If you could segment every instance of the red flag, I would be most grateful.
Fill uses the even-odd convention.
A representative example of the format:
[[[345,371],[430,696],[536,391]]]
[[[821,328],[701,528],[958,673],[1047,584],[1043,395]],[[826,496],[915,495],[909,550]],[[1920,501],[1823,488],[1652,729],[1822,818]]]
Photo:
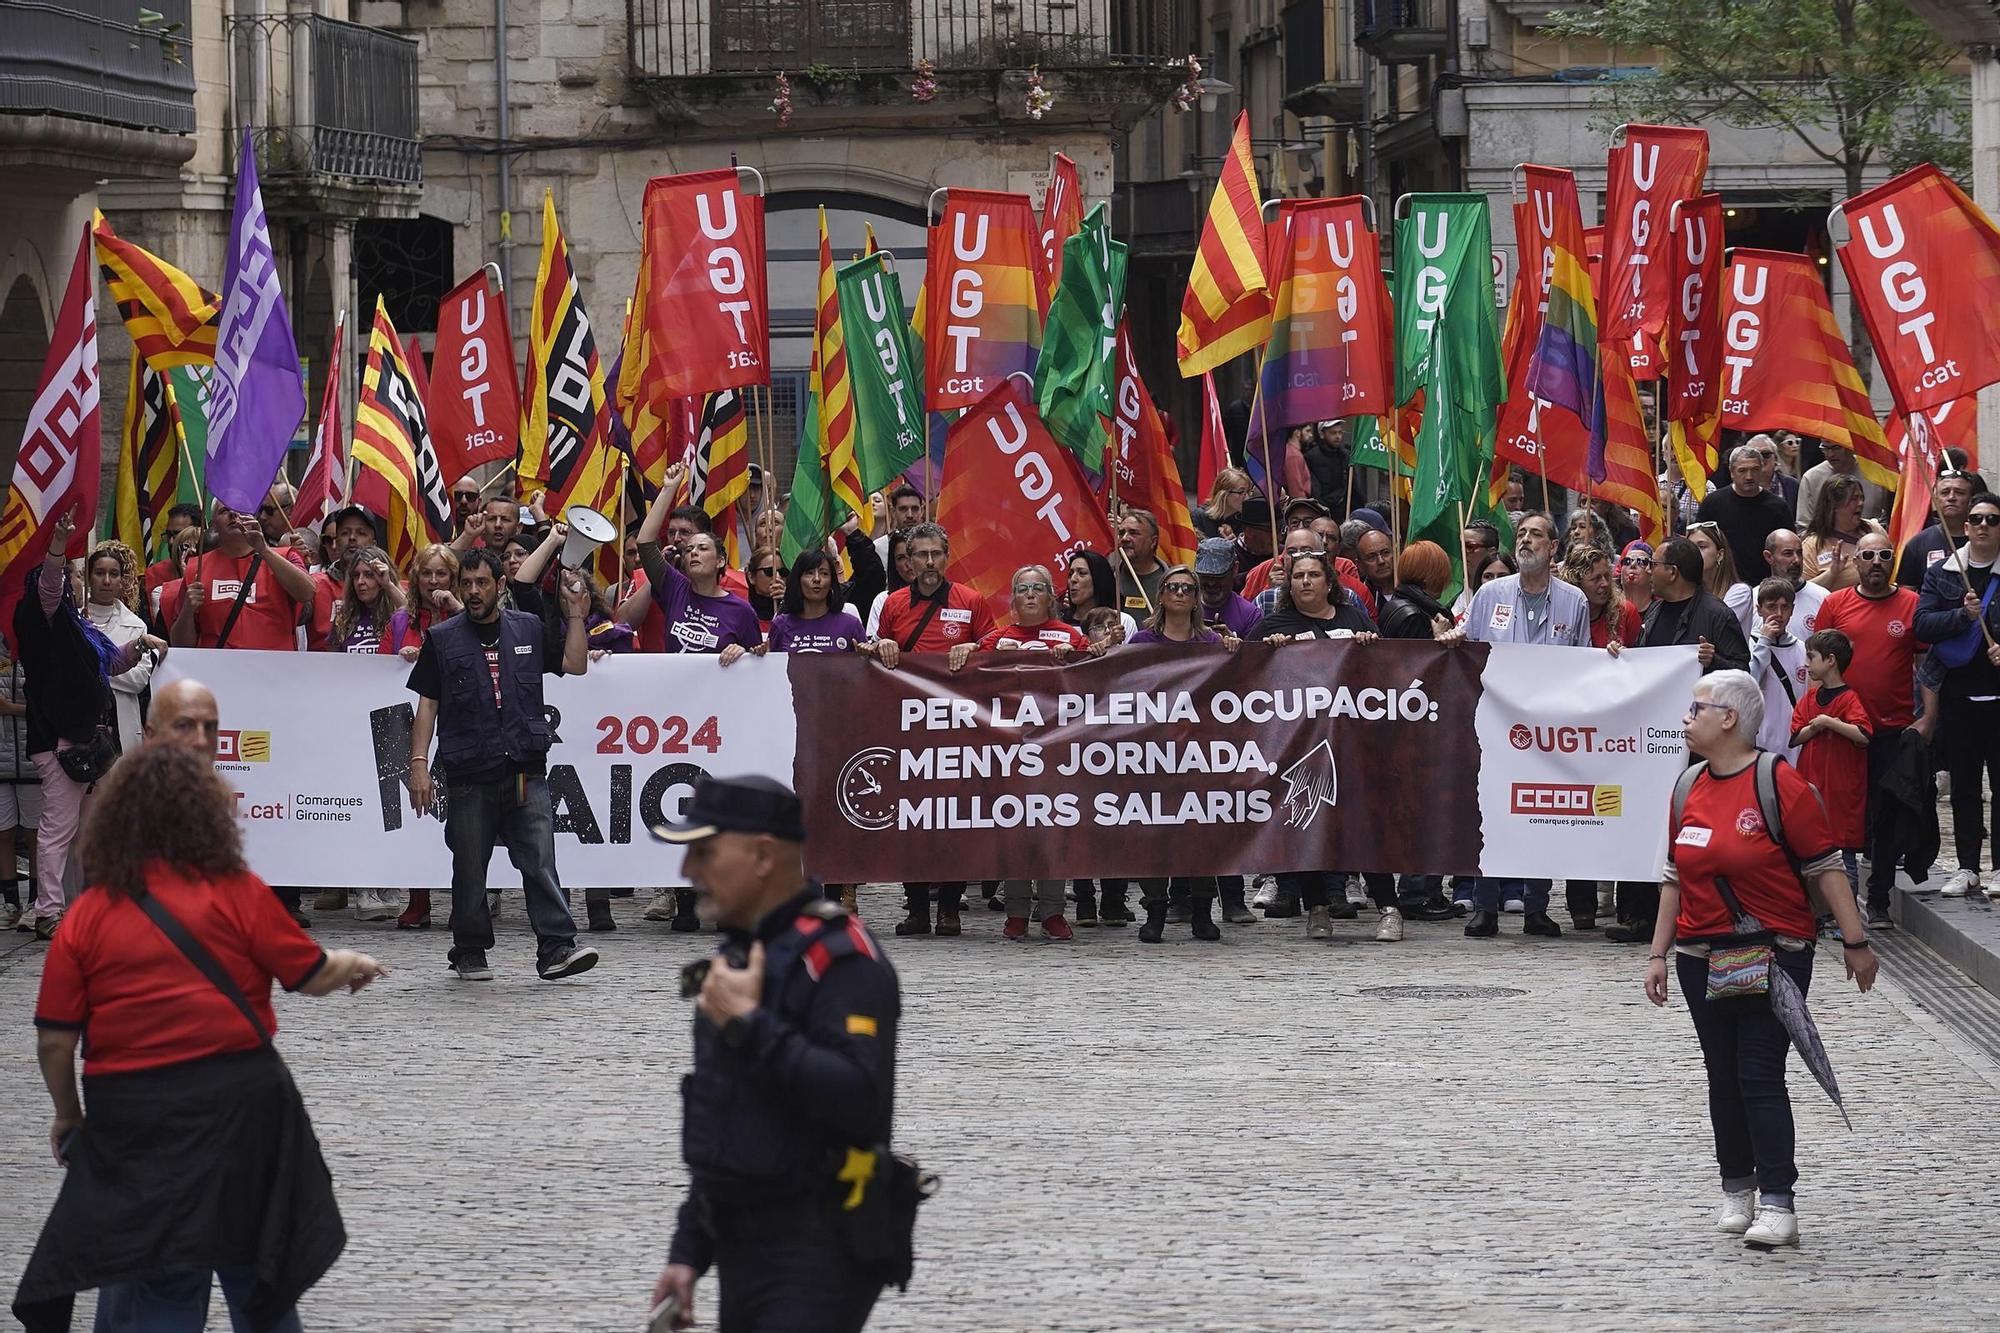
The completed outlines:
[[[1909,539],[1923,530],[1933,516],[1931,496],[1943,448],[1956,447],[1967,452],[1969,469],[1978,467],[1978,407],[1976,394],[1905,417],[1892,414],[1886,428],[1887,441],[1901,458],[1901,473],[1889,525],[1889,534],[1893,549],[1901,553]],[[1919,437],[1912,439],[1906,422],[1919,422]]]
[[[1669,271],[1670,302],[1667,322],[1662,416],[1669,424],[1671,445],[1691,494],[1700,501],[1718,464],[1723,363],[1723,265],[1724,213],[1721,195],[1712,193],[1679,202],[1672,216]]]
[[[1112,441],[1115,448],[1107,470],[1120,497],[1152,514],[1159,526],[1159,557],[1165,564],[1192,564],[1199,535],[1192,524],[1185,491],[1167,432],[1136,364],[1126,319],[1120,319],[1117,335],[1117,375],[1113,396]]]
[[[1628,124],[1623,144],[1610,152],[1603,214],[1608,226],[1602,271],[1600,338],[1627,346],[1635,334],[1644,331],[1647,348],[1656,346],[1667,319],[1668,289],[1667,254],[1668,216],[1674,202],[1698,194],[1708,159],[1708,133],[1701,129]]]
[[[1840,205],[1853,237],[1838,250],[1900,412],[1905,414],[1961,399],[2000,377],[2000,230],[1958,186],[1935,167],[1926,163]]]
[[[426,396],[432,438],[444,482],[448,487],[479,465],[515,457],[521,396],[511,355],[512,340],[505,300],[490,290],[484,268],[454,288],[440,303],[431,391]]]
[[[1112,535],[1104,512],[1096,505],[1090,480],[1074,457],[1045,429],[1022,382],[1009,377],[952,425],[947,442],[938,520],[953,537],[952,576],[984,596],[997,620],[1009,616],[1012,573],[1027,563],[1048,565],[1059,588],[1065,583],[1067,557],[1078,549],[1111,550]]]
[[[1217,473],[1230,466],[1228,443],[1217,389],[1211,371],[1202,373],[1204,408],[1204,417],[1198,478],[1198,496],[1205,505],[1212,499]]]
[[[1739,430],[1792,429],[1851,449],[1865,478],[1887,488],[1897,485],[1898,470],[1834,316],[1817,264],[1804,254],[1736,248],[1728,272],[1724,318],[1723,425]]]
[[[341,417],[341,394],[345,316],[343,311],[335,326],[322,403],[308,463],[291,510],[293,521],[300,526],[317,529],[327,515],[346,503],[348,459],[348,446]]]
[[[734,169],[724,169],[650,179],[644,194],[643,263],[648,264],[646,328],[653,341],[663,397],[685,397],[769,380],[769,337],[762,205],[742,195]]]
[[[990,395],[1004,377],[1017,371],[1032,376],[1041,338],[1041,299],[1036,281],[1035,223],[1031,203],[1025,195],[953,188],[948,192],[943,216],[930,233],[926,277],[928,309],[925,332],[927,408],[938,411],[969,407]]]
[[[430,378],[427,364],[418,335],[413,333],[404,337],[404,349],[405,362],[410,372],[412,383],[428,410],[430,399]]]
[[[13,467],[12,485],[0,518],[0,630],[12,640],[14,609],[25,590],[29,575],[47,556],[56,521],[66,512],[73,513],[74,527],[65,555],[73,559],[86,553],[94,539],[101,470],[100,388],[90,227],[84,228]]]
[[[1039,235],[1041,264],[1041,307],[1044,319],[1059,283],[1063,257],[1062,248],[1065,241],[1080,230],[1083,214],[1083,197],[1079,174],[1075,162],[1063,153],[1057,151],[1044,204]]]

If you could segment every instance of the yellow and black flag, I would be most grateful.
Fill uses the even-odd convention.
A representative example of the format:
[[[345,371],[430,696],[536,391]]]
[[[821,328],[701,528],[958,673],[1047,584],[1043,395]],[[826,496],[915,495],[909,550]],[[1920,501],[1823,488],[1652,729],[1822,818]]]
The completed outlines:
[[[580,294],[550,192],[545,192],[540,260],[532,302],[528,378],[518,476],[523,500],[544,491],[544,511],[557,520],[571,505],[585,505],[616,521],[623,455],[614,444],[603,373],[592,328]],[[617,551],[609,553],[615,579]]]
[[[150,368],[161,371],[180,366],[212,364],[215,358],[220,297],[200,286],[183,271],[138,246],[118,237],[100,211],[94,214],[93,238],[97,260],[108,290],[118,308],[136,350]]]
[[[425,545],[451,539],[451,505],[431,441],[424,407],[403,353],[402,344],[382,302],[378,296],[351,445],[351,461],[355,471],[354,502],[386,518],[388,553],[398,569],[408,570],[415,553]]]
[[[130,547],[146,563],[159,555],[152,548],[156,537],[163,534],[165,513],[175,504],[180,472],[176,420],[177,410],[168,376],[144,363],[135,342],[120,440],[110,535]]]

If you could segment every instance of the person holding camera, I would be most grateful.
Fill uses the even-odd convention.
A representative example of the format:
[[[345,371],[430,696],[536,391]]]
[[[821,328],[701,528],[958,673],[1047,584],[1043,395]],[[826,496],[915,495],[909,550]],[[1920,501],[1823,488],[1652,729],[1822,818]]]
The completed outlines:
[[[884,1284],[908,1281],[910,1232],[921,1189],[913,1165],[890,1154],[900,985],[872,934],[805,876],[803,806],[790,788],[764,777],[703,778],[698,781],[682,822],[655,826],[655,836],[687,848],[682,868],[721,931],[720,952],[685,969],[681,993],[696,1002],[693,1070],[683,1079],[683,1153],[692,1178],[654,1294],[657,1329],[692,1327],[696,1282],[713,1266],[719,1275],[718,1327],[726,1333],[810,1329],[825,1333],[862,1329]]]

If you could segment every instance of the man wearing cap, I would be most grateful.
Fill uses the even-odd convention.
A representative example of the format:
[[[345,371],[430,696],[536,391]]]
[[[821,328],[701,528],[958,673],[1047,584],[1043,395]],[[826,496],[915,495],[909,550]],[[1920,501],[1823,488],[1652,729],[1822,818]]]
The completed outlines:
[[[653,1300],[676,1302],[672,1328],[693,1326],[697,1280],[713,1266],[719,1275],[719,1327],[744,1332],[807,1329],[831,1332],[862,1329],[885,1281],[908,1276],[870,1270],[849,1257],[845,1229],[867,1217],[868,1192],[887,1185],[879,1166],[891,1140],[900,997],[897,977],[870,932],[804,874],[802,805],[792,790],[766,777],[699,778],[682,821],[655,826],[655,836],[686,847],[682,868],[721,932],[718,954],[683,971],[683,994],[696,997],[693,1068],[683,1081],[682,1149],[691,1177]]]
[[[566,575],[562,593],[565,635],[556,641],[541,616],[501,606],[504,570],[494,550],[468,551],[459,571],[458,594],[464,610],[427,630],[407,686],[419,696],[412,733],[409,786],[412,809],[420,816],[431,810],[438,793],[432,776],[430,752],[434,731],[438,740],[436,762],[449,784],[442,818],[453,863],[450,966],[463,981],[491,981],[487,955],[494,942],[486,879],[495,846],[504,843],[522,879],[529,920],[537,937],[538,975],[549,981],[587,971],[599,960],[595,949],[579,946],[555,866],[552,804],[545,769],[551,735],[543,700],[543,674],[581,675],[587,670],[589,590],[575,574]]]
[[[1211,627],[1220,627],[1241,639],[1262,618],[1255,606],[1235,592],[1238,544],[1229,538],[1214,537],[1202,540],[1197,547],[1195,570],[1200,589],[1200,601],[1204,623]]]
[[[343,594],[348,562],[363,549],[381,544],[382,540],[368,511],[356,505],[347,505],[328,516],[334,536],[327,563],[311,575],[314,588],[307,638],[308,645],[316,650],[325,649],[330,637],[332,615]]]

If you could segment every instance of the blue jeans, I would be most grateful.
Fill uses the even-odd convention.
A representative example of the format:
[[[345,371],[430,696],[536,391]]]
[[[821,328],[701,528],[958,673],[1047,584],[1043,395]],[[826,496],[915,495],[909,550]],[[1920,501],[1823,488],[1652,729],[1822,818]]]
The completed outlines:
[[[1547,913],[1552,881],[1545,879],[1508,879],[1481,876],[1474,881],[1472,900],[1474,910],[1498,913],[1505,899],[1518,898],[1523,900],[1527,913]]]
[[[463,953],[489,951],[495,942],[486,900],[488,867],[496,845],[504,842],[511,861],[522,877],[529,919],[538,941],[538,960],[545,961],[575,943],[575,927],[555,871],[552,802],[545,777],[472,784],[452,782],[445,826],[446,843],[452,854],[452,949],[448,958],[455,963]]]
[[[1725,1189],[1742,1190],[1755,1183],[1763,1202],[1791,1208],[1798,1173],[1795,1160],[1795,1127],[1785,1079],[1785,1063],[1792,1044],[1788,1033],[1765,997],[1745,997],[1711,1002],[1706,999],[1707,959],[1676,953],[1677,977],[1702,1049],[1707,1078],[1709,1111],[1719,1172]],[[1802,950],[1775,949],[1775,965],[1784,969],[1804,995],[1811,981],[1814,951],[1810,946]]]
[[[152,1281],[109,1284],[100,1289],[94,1333],[200,1333],[206,1323],[211,1291],[210,1273],[198,1270]],[[255,1283],[255,1271],[245,1266],[217,1270],[214,1275],[221,1285],[234,1333],[248,1333],[251,1327],[242,1309]],[[271,1333],[301,1333],[302,1327],[295,1308],[274,1325]]]
[[[1298,896],[1307,910],[1329,906],[1331,893],[1338,892],[1344,896],[1347,877],[1344,872],[1313,871],[1276,872],[1275,879],[1281,894]]]

